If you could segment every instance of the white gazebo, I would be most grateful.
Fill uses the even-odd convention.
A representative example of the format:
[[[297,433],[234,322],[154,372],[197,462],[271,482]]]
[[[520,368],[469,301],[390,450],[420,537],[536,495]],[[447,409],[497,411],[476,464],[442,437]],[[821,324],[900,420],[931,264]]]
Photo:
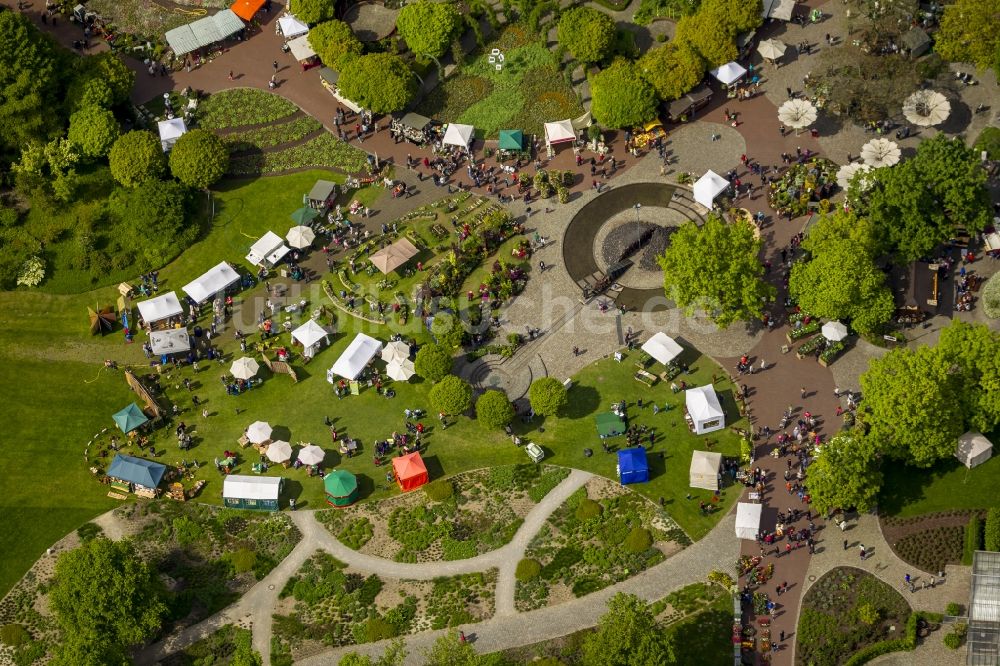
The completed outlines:
[[[316,52],[312,47],[309,41],[308,33],[295,38],[288,42],[287,45],[293,56],[297,61],[301,62],[317,56]]]
[[[848,330],[846,325],[839,321],[835,320],[824,324],[821,329],[821,334],[828,340],[835,342],[844,340],[848,335]]]
[[[576,137],[571,120],[567,119],[561,121],[546,123],[544,125],[546,145],[551,146],[556,144],[575,141]]]
[[[442,140],[443,145],[450,145],[468,149],[473,138],[475,128],[471,125],[455,123],[449,123]]]
[[[710,71],[712,76],[725,85],[730,85],[740,79],[747,73],[746,69],[736,62],[730,62]]]
[[[303,325],[293,330],[291,334],[292,338],[303,345],[303,356],[307,358],[312,358],[319,349],[321,341],[329,344],[328,332],[313,319],[310,319]]]
[[[754,540],[756,539],[760,530],[760,526],[762,510],[762,505],[753,503],[740,502],[737,506],[737,512],[735,528],[736,536],[741,539]]]
[[[190,337],[188,330],[185,328],[178,328],[174,329],[167,329],[160,331],[151,331],[149,334],[149,342],[153,355],[158,356],[180,353],[185,354],[191,350]]]
[[[693,188],[693,197],[695,201],[711,211],[714,205],[714,199],[731,185],[726,179],[717,174],[713,170],[708,170],[695,184]]]
[[[991,458],[992,454],[992,443],[982,433],[969,431],[960,436],[958,442],[955,455],[961,463],[970,469],[981,464]]]
[[[277,264],[290,250],[281,237],[271,231],[269,231],[252,245],[246,259],[251,264],[255,266],[265,265],[271,267]]]
[[[308,33],[309,29],[307,25],[291,14],[287,14],[278,18],[278,29],[285,40],[290,40]]]
[[[682,353],[683,349],[675,340],[661,331],[654,335],[642,345],[641,349],[646,353],[657,361],[665,365],[668,364]]]
[[[180,137],[187,132],[187,127],[183,118],[173,118],[158,122],[158,130],[160,138],[162,150],[167,153]]]
[[[359,333],[327,373],[327,382],[334,383],[334,374],[349,380],[355,380],[367,364],[380,352],[382,345],[380,341],[365,334]]]
[[[719,489],[719,474],[722,463],[722,454],[718,452],[713,452],[693,450],[689,474],[689,483],[691,487],[714,491]]]
[[[725,415],[720,404],[715,389],[711,384],[699,387],[692,388],[685,390],[685,403],[690,426],[695,434],[703,434],[723,429],[725,425]]]
[[[194,302],[201,303],[224,291],[225,289],[239,281],[240,275],[226,262],[222,262],[182,288],[182,289]]]
[[[183,309],[174,291],[170,292],[151,299],[137,303],[136,305],[142,318],[148,326],[157,322],[183,314]]]

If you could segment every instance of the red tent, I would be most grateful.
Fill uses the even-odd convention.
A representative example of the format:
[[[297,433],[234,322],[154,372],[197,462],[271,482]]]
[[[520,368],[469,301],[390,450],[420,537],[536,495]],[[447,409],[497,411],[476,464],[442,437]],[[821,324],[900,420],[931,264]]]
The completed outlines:
[[[400,488],[403,492],[415,489],[428,482],[428,473],[425,465],[418,451],[417,452],[394,458],[392,462],[395,475]]]
[[[237,0],[230,8],[236,15],[248,22],[253,20],[256,14],[264,5],[266,0]]]

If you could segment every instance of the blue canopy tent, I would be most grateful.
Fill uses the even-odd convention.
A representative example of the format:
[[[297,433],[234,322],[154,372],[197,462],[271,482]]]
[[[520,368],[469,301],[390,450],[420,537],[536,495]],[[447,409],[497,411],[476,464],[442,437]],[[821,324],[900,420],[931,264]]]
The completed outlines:
[[[625,449],[618,451],[618,474],[622,485],[645,482],[649,481],[649,470],[645,448],[639,447],[635,448]]]
[[[131,492],[135,487],[155,490],[166,472],[166,468],[163,464],[122,454],[117,454],[108,468],[106,475]]]
[[[123,433],[128,433],[138,428],[150,420],[134,402],[125,408],[113,415],[113,419]]]

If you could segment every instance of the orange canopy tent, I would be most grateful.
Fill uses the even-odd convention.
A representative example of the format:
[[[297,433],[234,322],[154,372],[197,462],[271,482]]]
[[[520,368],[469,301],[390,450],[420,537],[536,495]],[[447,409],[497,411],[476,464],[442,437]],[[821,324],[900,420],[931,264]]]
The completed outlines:
[[[420,487],[428,482],[428,471],[418,451],[417,452],[394,458],[392,462],[397,482],[401,490],[405,492]]]
[[[264,5],[267,0],[237,0],[230,8],[236,15],[246,21],[252,21],[257,13]]]

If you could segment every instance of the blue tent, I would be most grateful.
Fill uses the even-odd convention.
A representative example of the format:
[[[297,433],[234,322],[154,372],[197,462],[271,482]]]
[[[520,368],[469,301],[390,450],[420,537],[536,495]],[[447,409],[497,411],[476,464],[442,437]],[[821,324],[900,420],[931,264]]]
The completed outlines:
[[[150,489],[155,489],[159,484],[167,468],[162,464],[140,458],[121,454],[117,454],[107,470],[107,476]]]
[[[123,433],[128,433],[146,423],[149,419],[134,402],[125,408],[113,415],[113,419]]]
[[[639,447],[635,448],[625,449],[618,451],[618,470],[620,481],[622,485],[649,481],[649,470],[645,448]]]

